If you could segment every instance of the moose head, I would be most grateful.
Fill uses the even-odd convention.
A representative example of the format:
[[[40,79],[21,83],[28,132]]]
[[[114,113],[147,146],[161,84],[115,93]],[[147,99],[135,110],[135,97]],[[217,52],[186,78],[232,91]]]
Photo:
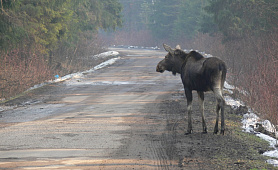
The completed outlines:
[[[162,73],[166,70],[172,72],[173,75],[176,75],[176,73],[181,73],[181,68],[184,61],[187,55],[188,54],[183,51],[182,52],[180,45],[177,45],[175,49],[173,49],[169,46],[165,44],[163,44],[164,49],[168,52],[168,53],[163,60],[159,62],[156,68],[156,71]]]

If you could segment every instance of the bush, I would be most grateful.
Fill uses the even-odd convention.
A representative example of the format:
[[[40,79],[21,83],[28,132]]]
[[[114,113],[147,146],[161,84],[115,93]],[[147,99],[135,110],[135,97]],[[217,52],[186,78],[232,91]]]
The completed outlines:
[[[14,96],[37,84],[41,83],[46,80],[51,78],[51,71],[48,66],[46,61],[43,56],[34,52],[30,51],[24,51],[18,48],[17,49],[11,50],[6,53],[1,55],[0,70],[0,99],[10,98],[8,97]]]

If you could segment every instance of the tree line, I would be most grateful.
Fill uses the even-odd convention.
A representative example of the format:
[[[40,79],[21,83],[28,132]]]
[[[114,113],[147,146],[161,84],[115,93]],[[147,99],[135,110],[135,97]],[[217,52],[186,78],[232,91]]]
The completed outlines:
[[[52,78],[54,74],[66,74],[80,69],[84,69],[82,62],[86,64],[84,57],[98,52],[103,50],[99,40],[98,42],[97,33],[99,29],[108,30],[113,30],[122,25],[122,16],[121,18],[122,5],[116,0],[24,0],[0,0],[0,80],[0,99],[15,95],[33,85]]]
[[[124,7],[123,14],[125,23],[123,28],[118,29],[130,32],[145,30],[151,31],[152,37],[158,41],[163,40],[179,41],[181,38],[189,40],[195,38],[198,33],[208,33],[212,36],[218,33],[222,33],[224,41],[229,41],[235,39],[243,39],[247,36],[257,36],[263,33],[268,33],[274,31],[277,26],[277,1],[273,0],[262,0],[258,1],[250,0],[246,0],[242,1],[238,0],[233,1],[227,0],[196,0],[192,1],[188,0],[174,0],[170,1],[162,0],[120,0]]]

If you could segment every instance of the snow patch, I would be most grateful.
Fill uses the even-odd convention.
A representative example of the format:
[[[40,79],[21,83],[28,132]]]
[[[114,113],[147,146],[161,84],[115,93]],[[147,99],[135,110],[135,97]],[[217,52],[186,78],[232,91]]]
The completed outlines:
[[[259,117],[255,114],[251,112],[252,113],[247,113],[243,115],[242,123],[243,125],[243,130],[244,128],[246,132],[252,133],[254,132],[254,128],[259,121]]]
[[[224,84],[224,90],[228,91],[230,94],[233,94],[233,90],[236,88],[234,86],[229,84],[225,81]]]
[[[115,56],[119,55],[119,52],[115,51],[109,51],[107,52],[106,52],[99,54],[93,56],[92,58],[98,59],[101,58],[106,58],[110,56]]]
[[[119,58],[120,60],[120,57],[116,58],[113,58],[98,65],[94,67],[94,68],[84,72],[82,72],[82,74],[87,73],[89,73],[102,68],[107,66],[110,65],[114,64]]]
[[[244,106],[243,102],[242,102],[239,100],[234,100],[232,97],[228,96],[224,96],[225,101],[227,105],[229,105],[234,109],[238,108],[240,106]]]
[[[112,48],[120,48],[135,49],[139,49],[154,50],[160,50],[160,48],[156,46],[154,47],[149,47],[139,46],[125,45],[113,45]]]
[[[278,161],[273,159],[270,159],[266,161],[266,162],[275,166],[276,167],[278,167]]]
[[[276,133],[277,137],[277,133],[273,124],[268,120],[262,120],[251,110],[253,109],[248,108],[248,112],[247,113],[243,115],[242,124],[242,128],[243,128],[245,132],[252,133],[264,140],[269,142],[271,148],[275,149],[274,150],[268,151],[262,154],[265,156],[268,156],[274,158],[278,158],[278,151],[276,147],[277,145],[277,140],[274,138],[262,133],[258,132],[257,132],[253,129],[258,125],[256,124],[261,124],[264,129],[269,132]],[[224,96],[227,105],[229,105],[234,109],[236,109],[241,106],[245,106],[243,102],[239,100],[236,100],[229,96]],[[274,166],[278,166],[278,160],[274,159],[271,159],[267,160],[267,163],[273,164]],[[228,89],[235,89],[235,87],[225,82],[224,87]]]

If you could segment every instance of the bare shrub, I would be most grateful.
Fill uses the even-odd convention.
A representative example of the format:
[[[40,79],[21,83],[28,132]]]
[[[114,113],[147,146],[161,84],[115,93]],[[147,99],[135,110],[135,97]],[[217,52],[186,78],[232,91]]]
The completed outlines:
[[[61,76],[71,73],[75,72],[82,71],[89,69],[93,66],[99,63],[97,62],[99,61],[93,60],[92,56],[100,53],[105,51],[106,49],[104,45],[104,41],[97,35],[99,34],[93,34],[89,32],[84,32],[79,34],[78,42],[73,46],[67,46],[64,44],[60,44],[59,48],[53,52],[53,60],[51,64],[52,70],[57,74]]]
[[[249,95],[247,96],[243,96],[246,101],[254,108],[261,113],[264,118],[268,119],[274,124],[278,125],[278,64],[278,51],[277,47],[278,43],[278,32],[276,29],[276,33],[272,33],[267,35],[261,35],[261,37],[257,38],[256,45],[252,50],[257,53],[255,60],[252,62],[249,61],[247,65],[253,65],[253,69],[251,69],[251,72],[247,72],[244,74],[245,82],[240,84],[248,91]]]
[[[42,55],[35,52],[30,51],[26,51],[23,49],[15,49],[1,55],[0,70],[0,98],[4,99],[18,94],[37,84],[41,83],[47,79],[50,79],[51,75],[51,71],[48,67],[47,62]]]

